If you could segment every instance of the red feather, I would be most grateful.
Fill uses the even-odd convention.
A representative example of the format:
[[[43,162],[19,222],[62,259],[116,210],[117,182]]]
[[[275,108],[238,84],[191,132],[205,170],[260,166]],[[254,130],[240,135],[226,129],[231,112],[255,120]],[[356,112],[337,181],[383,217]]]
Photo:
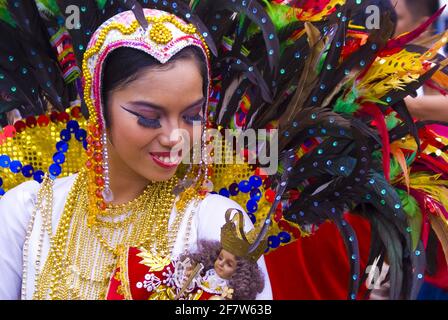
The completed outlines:
[[[383,156],[383,165],[384,175],[388,182],[390,182],[390,142],[389,135],[384,116],[376,105],[372,103],[366,103],[360,111],[361,112],[372,116],[374,120],[374,124],[377,128],[382,140],[383,144],[382,152]]]
[[[397,48],[401,48],[417,38],[427,30],[441,15],[445,9],[446,5],[440,9],[431,17],[425,22],[413,31],[399,36],[396,38],[389,41],[386,46],[385,51],[392,50]]]

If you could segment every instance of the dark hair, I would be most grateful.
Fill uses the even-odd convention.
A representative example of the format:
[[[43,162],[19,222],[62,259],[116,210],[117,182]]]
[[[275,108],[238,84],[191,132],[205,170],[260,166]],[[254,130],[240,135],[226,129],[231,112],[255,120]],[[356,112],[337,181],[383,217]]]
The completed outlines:
[[[256,262],[249,261],[249,260],[237,257],[237,265],[236,270],[229,280],[229,285],[234,291],[232,300],[254,300],[259,292],[260,293],[264,287],[264,281],[263,276]],[[201,240],[199,243],[198,249],[196,253],[191,253],[180,257],[181,261],[188,257],[195,263],[202,263],[204,266],[204,272],[214,268],[214,264],[222,249],[220,242],[216,241],[209,241]]]
[[[440,1],[438,0],[405,0],[408,8],[410,12],[415,18],[419,18],[427,16],[432,16],[439,10],[440,6]]]
[[[170,59],[167,63],[163,64],[148,54],[140,50],[127,47],[121,47],[111,52],[106,58],[102,76],[102,98],[106,124],[109,124],[108,101],[108,93],[125,86],[139,77],[143,71],[149,68],[168,69],[172,67],[175,62],[184,59],[194,59],[198,65],[202,77],[204,81],[204,96],[206,95],[208,83],[208,71],[205,57],[200,48],[193,46],[188,46],[180,51]]]

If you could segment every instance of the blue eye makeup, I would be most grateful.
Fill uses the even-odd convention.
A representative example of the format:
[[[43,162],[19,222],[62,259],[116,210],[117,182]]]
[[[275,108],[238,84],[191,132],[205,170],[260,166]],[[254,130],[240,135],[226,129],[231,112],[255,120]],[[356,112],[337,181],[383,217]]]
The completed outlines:
[[[203,120],[202,116],[199,113],[195,115],[184,115],[183,118],[187,124],[193,125],[194,122],[202,122]]]
[[[138,113],[128,109],[122,106],[123,109],[128,112],[134,115],[138,118],[137,123],[142,126],[147,128],[156,129],[161,128],[161,125],[159,119],[153,119],[147,118]]]

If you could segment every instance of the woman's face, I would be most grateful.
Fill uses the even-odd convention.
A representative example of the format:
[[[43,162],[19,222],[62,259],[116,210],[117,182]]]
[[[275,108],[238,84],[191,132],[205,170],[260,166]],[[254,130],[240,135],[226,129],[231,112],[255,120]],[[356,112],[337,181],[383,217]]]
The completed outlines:
[[[219,277],[223,278],[224,279],[230,279],[236,270],[237,265],[237,261],[235,256],[227,251],[222,249],[214,265],[215,270]]]
[[[150,181],[163,181],[168,180],[174,175],[183,155],[179,152],[171,152],[175,146],[179,148],[180,138],[171,136],[176,130],[181,129],[188,133],[191,142],[193,134],[193,123],[202,120],[202,109],[205,102],[203,91],[203,81],[198,64],[193,58],[178,60],[166,66],[159,68],[148,68],[142,71],[138,78],[121,88],[115,90],[108,95],[108,106],[110,122],[108,126],[109,150],[111,166],[116,166],[115,170],[130,171]]]

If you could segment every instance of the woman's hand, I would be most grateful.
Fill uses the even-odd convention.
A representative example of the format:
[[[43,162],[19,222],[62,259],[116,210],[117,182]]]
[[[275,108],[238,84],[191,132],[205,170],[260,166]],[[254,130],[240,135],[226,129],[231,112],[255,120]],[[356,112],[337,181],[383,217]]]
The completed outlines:
[[[415,98],[409,97],[405,98],[405,102],[412,116],[420,120],[434,120],[448,122],[448,97],[440,95],[435,95],[431,96],[424,96]]]

